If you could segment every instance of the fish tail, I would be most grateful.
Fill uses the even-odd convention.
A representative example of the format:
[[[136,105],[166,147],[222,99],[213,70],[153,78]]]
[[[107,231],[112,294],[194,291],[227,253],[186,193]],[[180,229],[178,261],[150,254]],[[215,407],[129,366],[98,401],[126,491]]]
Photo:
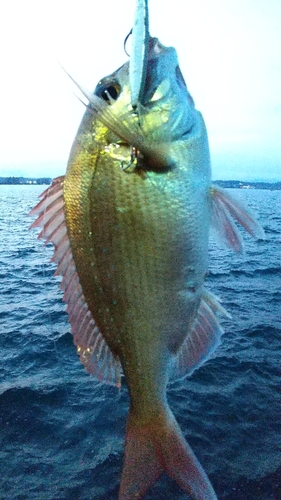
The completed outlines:
[[[172,413],[168,408],[158,417],[153,419],[151,423],[143,423],[130,411],[127,427],[124,464],[119,495],[119,500],[134,500],[141,499],[146,492],[155,482],[160,475],[164,471],[189,495],[192,500],[217,500],[216,495],[206,474],[184,437]]]

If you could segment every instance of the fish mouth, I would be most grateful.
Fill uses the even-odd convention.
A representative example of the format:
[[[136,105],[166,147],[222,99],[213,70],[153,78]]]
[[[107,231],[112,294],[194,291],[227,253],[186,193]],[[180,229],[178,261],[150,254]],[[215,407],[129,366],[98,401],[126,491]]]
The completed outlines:
[[[146,66],[146,73],[144,77],[144,85],[141,104],[147,107],[149,104],[157,88],[165,78],[163,78],[163,73],[160,69],[161,65],[161,58],[163,58],[170,53],[176,52],[172,47],[167,47],[160,43],[159,39],[155,37],[149,37],[148,50],[148,56]]]
[[[160,43],[159,39],[155,37],[149,37],[148,52],[148,57],[149,59],[155,56],[156,55],[158,55],[165,51],[169,49],[167,47]]]

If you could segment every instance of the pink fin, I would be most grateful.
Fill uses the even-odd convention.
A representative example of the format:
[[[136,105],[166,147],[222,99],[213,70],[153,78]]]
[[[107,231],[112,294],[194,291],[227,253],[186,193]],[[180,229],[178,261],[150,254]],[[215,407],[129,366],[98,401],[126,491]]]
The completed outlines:
[[[142,498],[145,493],[154,483],[163,470],[189,495],[192,500],[218,500],[206,474],[184,437],[174,417],[167,407],[163,413],[152,419],[150,423],[142,424],[130,411],[127,427],[124,464],[119,495],[119,500],[137,500]]]
[[[179,377],[186,374],[190,375],[210,358],[220,343],[221,335],[223,334],[223,330],[218,321],[215,314],[220,313],[228,317],[231,317],[221,305],[216,297],[210,292],[204,290],[201,300],[196,318],[192,329],[190,333],[186,338],[178,353],[174,369],[172,376]]]
[[[32,210],[29,215],[37,215],[37,218],[30,228],[43,227],[39,237],[45,240],[45,243],[52,242],[55,248],[53,256],[51,260],[58,265],[56,273],[62,276],[61,288],[64,292],[63,300],[67,303],[67,310],[74,340],[80,359],[89,373],[93,374],[96,378],[110,384],[120,387],[121,383],[121,366],[118,358],[114,357],[104,340],[88,308],[79,280],[71,250],[64,213],[64,202],[63,193],[64,175],[53,180],[52,185],[42,193],[40,202]]]
[[[234,219],[250,234],[254,237],[260,239],[264,239],[265,236],[262,228],[247,206],[246,208],[241,202],[234,199],[223,189],[216,186],[211,186],[212,206],[212,223],[219,237],[230,246],[233,250],[238,251],[243,250],[243,241],[238,229],[233,219]]]

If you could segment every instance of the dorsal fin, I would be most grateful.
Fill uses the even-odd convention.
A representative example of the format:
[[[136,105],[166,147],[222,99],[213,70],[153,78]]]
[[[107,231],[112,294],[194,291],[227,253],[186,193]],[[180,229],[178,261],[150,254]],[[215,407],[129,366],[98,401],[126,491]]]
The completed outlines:
[[[121,366],[118,358],[113,356],[93,318],[86,302],[76,269],[67,232],[64,210],[64,200],[63,193],[64,175],[53,180],[52,185],[42,193],[41,200],[32,210],[29,215],[36,215],[37,219],[32,223],[31,228],[39,227],[43,228],[38,237],[45,240],[45,244],[49,242],[53,243],[55,249],[52,259],[58,266],[55,275],[61,274],[62,278],[61,287],[64,292],[63,299],[66,303],[71,329],[80,359],[88,372],[92,374],[98,379],[110,384],[120,387],[121,383]]]
[[[216,297],[210,292],[204,289],[201,300],[192,330],[187,336],[177,355],[172,376],[173,377],[180,377],[186,374],[191,375],[195,369],[199,368],[206,361],[210,358],[220,343],[221,335],[223,334],[223,330],[216,316],[217,312],[229,317],[231,317],[221,305]]]

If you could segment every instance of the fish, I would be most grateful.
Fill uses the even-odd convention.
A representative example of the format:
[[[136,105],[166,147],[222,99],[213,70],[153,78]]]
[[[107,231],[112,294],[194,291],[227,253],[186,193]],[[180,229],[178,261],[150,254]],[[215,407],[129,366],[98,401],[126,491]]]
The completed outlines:
[[[57,266],[55,274],[62,277],[61,285],[74,341],[79,356],[87,371],[99,380],[120,388],[125,377],[130,399],[123,466],[118,500],[140,500],[163,472],[167,473],[192,500],[216,500],[217,496],[205,472],[185,438],[167,402],[167,388],[170,378],[183,377],[186,385],[191,374],[209,360],[220,343],[223,331],[219,316],[229,316],[217,297],[206,288],[205,281],[209,266],[208,247],[210,230],[213,226],[221,239],[235,251],[243,251],[243,241],[237,223],[255,238],[264,238],[264,233],[252,212],[211,181],[211,167],[207,132],[202,115],[196,108],[180,69],[176,49],[162,45],[158,39],[148,34],[148,12],[145,3],[136,11],[142,16],[140,29],[132,44],[135,53],[141,54],[130,68],[130,60],[110,75],[100,80],[92,93],[78,86],[89,102],[70,152],[66,174],[53,180],[31,212],[36,218],[31,227],[42,228],[38,237],[55,246],[52,260]],[[139,74],[135,69],[139,60]]]

